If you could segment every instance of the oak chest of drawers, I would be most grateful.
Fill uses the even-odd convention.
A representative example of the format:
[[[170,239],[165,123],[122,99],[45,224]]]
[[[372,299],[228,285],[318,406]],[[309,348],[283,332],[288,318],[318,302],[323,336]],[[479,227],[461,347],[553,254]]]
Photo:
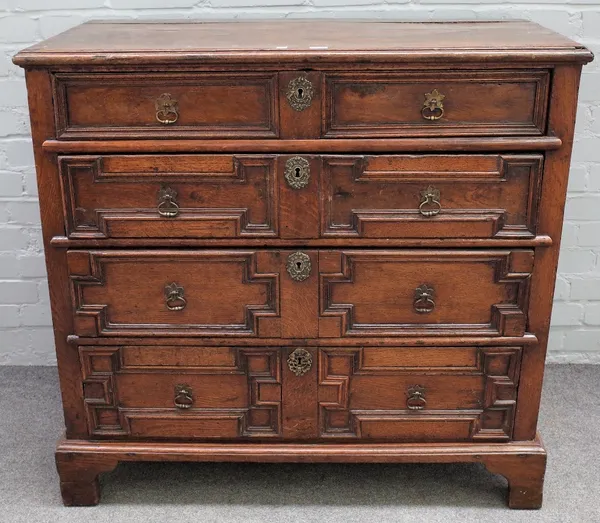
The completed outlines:
[[[509,506],[532,509],[541,505],[546,455],[536,429],[581,66],[593,57],[586,48],[527,22],[421,24],[296,21],[260,23],[89,23],[19,53],[14,61],[26,70],[53,317],[66,427],[56,455],[64,503],[81,506],[99,502],[98,475],[123,461],[478,462],[509,479]]]

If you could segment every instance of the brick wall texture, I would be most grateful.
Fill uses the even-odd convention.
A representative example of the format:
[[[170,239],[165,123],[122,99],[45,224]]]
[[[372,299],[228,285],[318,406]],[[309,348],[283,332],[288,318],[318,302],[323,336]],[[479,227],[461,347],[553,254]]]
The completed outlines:
[[[456,3],[445,0],[172,0],[165,2],[153,0],[0,0],[0,364],[55,365],[48,294],[41,238],[40,221],[28,116],[26,92],[22,71],[11,63],[11,58],[18,50],[90,19],[157,19],[188,18],[192,19],[339,18],[422,20],[530,19],[587,45],[598,56],[597,61],[585,67],[581,87],[573,158],[549,350],[549,360],[563,362],[600,362],[600,0],[544,1],[460,0]]]

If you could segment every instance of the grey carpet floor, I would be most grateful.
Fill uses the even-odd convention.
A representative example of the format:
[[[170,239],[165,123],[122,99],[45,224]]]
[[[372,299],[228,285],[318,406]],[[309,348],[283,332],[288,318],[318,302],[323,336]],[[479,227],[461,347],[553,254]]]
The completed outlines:
[[[550,365],[546,376],[540,426],[549,454],[544,506],[540,511],[510,511],[505,504],[506,481],[477,465],[346,465],[198,464],[123,463],[113,472],[103,476],[102,502],[98,507],[66,508],[61,505],[53,459],[53,447],[63,428],[56,369],[45,367],[0,367],[0,522],[5,523],[46,523],[131,522],[158,523],[345,522],[377,523],[390,522],[521,522],[600,523],[600,366],[574,365]]]

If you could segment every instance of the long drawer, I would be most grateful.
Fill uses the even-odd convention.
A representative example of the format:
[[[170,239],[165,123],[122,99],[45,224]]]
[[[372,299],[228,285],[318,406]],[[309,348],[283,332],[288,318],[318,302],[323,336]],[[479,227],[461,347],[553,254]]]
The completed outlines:
[[[334,238],[371,239],[464,239],[468,238],[530,240],[536,237],[543,156],[534,154],[426,155],[321,155],[181,155],[133,155],[65,156],[59,158],[64,203],[66,235],[73,240],[134,239],[168,240],[269,238],[302,239]]]
[[[476,440],[505,441],[511,438],[522,347],[392,347],[380,348],[208,347],[192,345],[120,345],[116,346],[79,346],[84,397],[90,434],[99,437],[190,439],[354,439],[391,441],[463,441]]]
[[[540,135],[545,133],[550,74],[548,70],[479,70],[448,71],[316,72],[295,71],[251,73],[245,71],[213,72],[209,75],[191,72],[115,73],[56,73],[53,77],[56,96],[55,113],[58,135],[62,139],[215,138],[363,138],[425,136],[486,136]]]
[[[530,274],[533,268],[533,250],[368,250],[287,251],[271,250],[145,250],[67,251],[75,318],[75,334],[82,336],[175,336],[330,337],[411,336],[521,336],[525,332]]]

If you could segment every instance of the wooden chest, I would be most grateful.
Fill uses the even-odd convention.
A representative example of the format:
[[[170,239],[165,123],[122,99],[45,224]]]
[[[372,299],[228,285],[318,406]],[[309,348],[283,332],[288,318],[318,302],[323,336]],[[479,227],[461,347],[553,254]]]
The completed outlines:
[[[65,505],[87,505],[99,502],[98,475],[123,461],[478,462],[509,480],[511,508],[537,508],[541,503],[546,454],[536,429],[581,67],[593,58],[588,49],[538,26],[527,22],[453,23],[390,23],[297,21],[253,23],[88,23],[19,53],[14,60],[26,70],[52,309],[66,427],[56,455]]]

